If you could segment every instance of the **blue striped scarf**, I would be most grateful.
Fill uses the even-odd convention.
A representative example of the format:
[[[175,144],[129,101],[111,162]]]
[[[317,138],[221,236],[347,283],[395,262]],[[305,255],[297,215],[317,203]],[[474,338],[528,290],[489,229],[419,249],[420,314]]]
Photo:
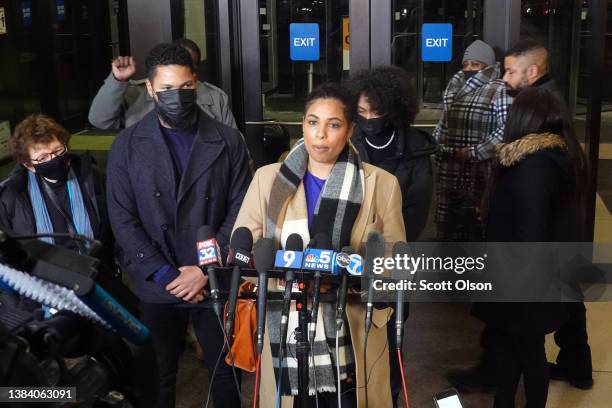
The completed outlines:
[[[82,192],[77,178],[72,168],[71,168],[68,175],[67,186],[73,223],[76,229],[76,233],[94,240],[93,231],[88,214],[84,202]],[[52,223],[39,185],[36,179],[36,174],[28,170],[28,191],[34,214],[36,226],[36,232],[39,234],[50,233],[54,232]],[[55,240],[51,237],[42,237],[39,239],[51,244],[55,244]]]

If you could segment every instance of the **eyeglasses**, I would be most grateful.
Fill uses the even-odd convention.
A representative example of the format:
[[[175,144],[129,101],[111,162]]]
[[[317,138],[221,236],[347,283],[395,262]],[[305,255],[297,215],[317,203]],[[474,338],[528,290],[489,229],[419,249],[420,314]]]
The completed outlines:
[[[38,164],[46,162],[51,160],[56,157],[61,156],[67,153],[68,149],[66,145],[62,145],[62,147],[57,149],[54,152],[42,154],[35,159],[30,159],[30,161],[34,164]]]

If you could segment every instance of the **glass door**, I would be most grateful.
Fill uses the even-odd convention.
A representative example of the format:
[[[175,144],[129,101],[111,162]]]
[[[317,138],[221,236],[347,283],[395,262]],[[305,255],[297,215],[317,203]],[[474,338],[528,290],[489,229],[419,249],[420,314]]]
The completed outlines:
[[[420,102],[425,106],[437,107],[441,103],[442,95],[448,81],[456,71],[460,70],[463,50],[474,40],[482,37],[483,25],[483,0],[448,1],[444,0],[393,0],[392,17],[392,37],[391,41],[392,53],[392,63],[402,67],[413,75],[415,88]],[[421,28],[423,23],[451,23],[453,27],[453,60],[447,63],[441,63],[421,62]]]
[[[310,87],[326,81],[340,81],[347,78],[351,70],[366,68],[381,63],[391,63],[402,67],[412,74],[421,104],[437,108],[448,80],[461,67],[461,55],[466,46],[475,39],[483,37],[483,0],[464,0],[460,1],[438,0],[258,0],[257,5],[252,2],[241,2],[233,7],[235,18],[234,40],[238,47],[239,58],[233,58],[233,67],[240,66],[233,82],[242,84],[241,89],[234,93],[234,110],[238,118],[244,121],[246,138],[257,164],[269,163],[277,160],[277,154],[290,143],[283,142],[282,148],[274,149],[272,140],[290,137],[292,141],[299,138],[303,104]],[[421,28],[423,23],[453,23],[453,61],[446,63],[422,63],[420,54]],[[317,23],[319,28],[320,59],[312,63],[290,60],[290,23]],[[388,55],[373,46],[388,47]],[[431,116],[437,121],[438,110],[434,109]]]
[[[173,0],[171,3],[171,11],[172,19],[171,23],[172,33],[172,39],[186,38],[195,42],[198,46],[201,52],[199,65],[197,70],[198,76],[201,80],[211,83],[217,86],[221,87],[221,76],[219,60],[221,44],[219,40],[219,30],[217,1],[205,0]],[[229,43],[224,46],[228,47]]]
[[[302,0],[259,0],[261,76],[264,111],[264,118],[295,122],[299,122],[301,118],[303,102],[309,91],[309,83],[313,86],[326,81],[340,81],[347,72],[343,70],[342,57],[342,18],[349,15],[349,0],[320,1]],[[291,23],[317,23],[319,27],[320,43],[320,60],[312,63],[290,60],[290,37],[289,28]]]
[[[369,1],[359,0],[331,0],[323,1],[301,0],[258,0],[255,5],[242,2],[234,7],[236,27],[234,33],[240,58],[233,60],[233,66],[240,65],[239,76],[233,78],[234,88],[238,88],[233,97],[234,112],[239,119],[243,119],[245,126],[244,133],[257,166],[277,161],[280,154],[289,148],[291,142],[301,137],[301,121],[304,102],[310,88],[327,81],[340,81],[347,77],[349,65],[345,42],[347,38],[349,7],[369,7]],[[319,31],[319,60],[311,62],[292,61],[290,57],[290,23],[317,23]],[[236,87],[237,81],[242,86]]]
[[[0,81],[0,94],[5,95],[0,106],[0,120],[9,119],[11,128],[30,113],[43,112],[52,116],[72,131],[81,130],[87,126],[87,114],[90,103],[103,80],[107,76],[112,55],[111,32],[112,21],[109,17],[109,10],[116,10],[120,19],[121,5],[125,0],[113,2],[93,0],[3,0],[2,5],[11,30],[2,38],[3,43],[0,47],[2,59],[3,77]],[[120,30],[117,26],[116,31],[120,39]]]

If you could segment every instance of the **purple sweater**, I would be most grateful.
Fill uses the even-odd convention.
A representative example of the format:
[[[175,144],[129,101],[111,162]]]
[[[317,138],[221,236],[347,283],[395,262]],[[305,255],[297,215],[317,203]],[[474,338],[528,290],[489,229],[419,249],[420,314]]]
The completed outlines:
[[[160,126],[162,132],[170,151],[175,166],[177,179],[180,180],[188,162],[193,143],[197,133],[196,129],[186,132]],[[165,264],[153,274],[152,279],[163,287],[166,286],[180,275],[180,272],[169,264]]]

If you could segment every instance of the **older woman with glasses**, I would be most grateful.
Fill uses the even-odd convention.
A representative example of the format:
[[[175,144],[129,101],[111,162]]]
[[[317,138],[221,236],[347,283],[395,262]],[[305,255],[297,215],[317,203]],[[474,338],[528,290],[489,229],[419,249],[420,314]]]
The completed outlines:
[[[107,215],[103,174],[95,165],[89,154],[79,155],[70,154],[68,150],[70,135],[61,125],[45,115],[36,114],[28,117],[18,124],[9,141],[10,150],[17,165],[7,179],[0,184],[0,226],[7,228],[18,234],[76,234],[99,240],[109,248],[112,244],[112,235]],[[85,252],[88,244],[77,242],[65,236],[47,236],[39,239],[76,251]]]

